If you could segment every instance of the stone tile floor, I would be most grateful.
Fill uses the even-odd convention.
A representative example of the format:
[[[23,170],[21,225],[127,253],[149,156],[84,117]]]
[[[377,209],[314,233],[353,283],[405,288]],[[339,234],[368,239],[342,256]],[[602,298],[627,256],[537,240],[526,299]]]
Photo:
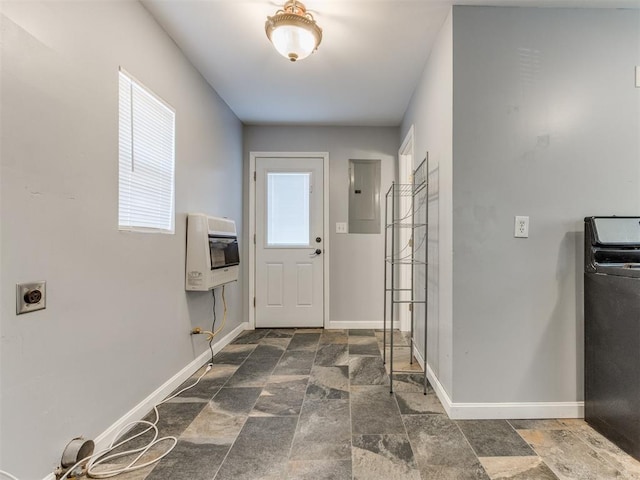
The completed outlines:
[[[389,379],[382,361],[382,332],[369,330],[276,329],[245,332],[216,356],[214,368],[193,388],[160,407],[160,436],[173,435],[179,438],[176,448],[156,465],[117,477],[122,480],[284,480],[351,480],[404,479],[411,480],[550,479],[571,480],[640,479],[640,464],[594,431],[583,420],[450,420],[430,385],[426,396],[422,392],[421,374],[399,374],[394,382],[395,394],[389,395]],[[394,359],[406,364],[409,348],[394,351]],[[185,386],[202,374],[200,369]],[[159,447],[148,453],[158,455]],[[402,335],[395,342],[404,343]]]

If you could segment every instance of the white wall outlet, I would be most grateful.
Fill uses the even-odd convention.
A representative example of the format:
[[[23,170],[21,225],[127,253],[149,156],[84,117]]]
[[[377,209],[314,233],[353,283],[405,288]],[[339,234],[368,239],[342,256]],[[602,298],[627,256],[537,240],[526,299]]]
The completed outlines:
[[[16,289],[16,314],[21,314],[39,310],[46,308],[46,281],[41,281],[39,282],[34,282],[17,284]]]
[[[529,234],[529,216],[515,216],[515,224],[514,237],[519,238],[528,238]]]
[[[336,233],[341,234],[346,234],[347,232],[347,223],[345,222],[336,222]]]

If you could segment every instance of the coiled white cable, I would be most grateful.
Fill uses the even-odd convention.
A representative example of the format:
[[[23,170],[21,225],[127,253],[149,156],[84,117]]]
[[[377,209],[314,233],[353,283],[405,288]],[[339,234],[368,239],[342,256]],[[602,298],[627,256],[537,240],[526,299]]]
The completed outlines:
[[[2,475],[11,480],[18,480],[18,478],[11,474],[3,470],[0,470],[0,475]]]
[[[206,369],[192,385],[188,386],[167,398],[153,407],[156,417],[155,421],[151,422],[143,420],[131,422],[122,427],[117,433],[114,439],[107,448],[91,455],[79,461],[69,469],[59,480],[66,480],[70,474],[79,466],[87,462],[86,475],[91,478],[101,479],[113,477],[120,474],[140,469],[155,464],[171,452],[176,445],[178,440],[173,436],[158,438],[159,432],[157,426],[159,419],[158,407],[197,385],[200,381],[211,369],[214,365],[208,364]],[[150,431],[154,430],[154,437],[146,446],[117,453],[109,454],[115,449]],[[171,441],[172,445],[164,453],[153,460],[143,463],[137,463],[153,446],[165,441]],[[95,467],[120,457],[132,455],[139,453],[129,464],[110,470],[95,471]],[[126,431],[138,424],[149,426],[137,434],[127,438],[116,444],[113,443]],[[19,479],[7,474],[11,480]]]
[[[177,444],[177,438],[173,436],[158,438],[159,432],[157,426],[159,419],[159,412],[157,407],[165,403],[197,385],[204,376],[212,369],[213,365],[209,363],[205,371],[192,385],[188,386],[157,404],[153,408],[156,418],[154,422],[142,420],[131,422],[122,427],[113,438],[115,438],[106,449],[93,454],[79,461],[69,469],[59,480],[67,480],[69,475],[79,466],[87,462],[86,475],[91,478],[102,479],[114,477],[120,474],[144,468],[158,462],[172,451]],[[150,431],[154,431],[153,439],[145,446],[113,454],[108,454],[117,448]],[[172,445],[164,453],[153,460],[144,463],[136,464],[151,448],[164,441],[171,441]],[[110,470],[95,471],[95,467],[118,458],[139,453],[128,465]],[[225,325],[227,313],[224,285],[222,295],[224,310],[222,325],[214,332],[210,331],[201,332],[208,335],[210,341],[221,332]],[[148,426],[147,428],[135,435],[125,439],[118,443],[114,443],[123,433],[139,424]],[[11,480],[19,480],[16,476],[0,469],[0,474]]]

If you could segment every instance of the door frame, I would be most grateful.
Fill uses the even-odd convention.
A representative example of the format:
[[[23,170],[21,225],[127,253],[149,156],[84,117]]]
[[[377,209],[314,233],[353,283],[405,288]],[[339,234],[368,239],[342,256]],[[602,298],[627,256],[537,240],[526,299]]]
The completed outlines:
[[[327,329],[330,321],[329,316],[330,297],[329,292],[330,239],[329,218],[329,152],[255,152],[251,151],[250,155],[249,176],[249,231],[248,239],[249,263],[249,294],[247,300],[249,316],[249,329],[255,329],[256,308],[254,302],[256,291],[256,274],[255,270],[256,264],[256,246],[254,242],[256,231],[256,158],[323,158],[323,259],[323,326]]]
[[[414,167],[414,127],[412,124],[399,149],[398,156],[398,184],[409,183]],[[408,304],[398,303],[398,315],[401,331],[410,331],[410,314]],[[411,269],[406,265],[401,265],[400,272],[398,278],[400,289],[409,289],[411,286]],[[400,203],[399,208],[402,215],[409,210],[411,203],[410,197],[401,196],[399,199]],[[412,230],[399,228],[399,245],[405,245]],[[401,291],[402,296],[407,292]],[[402,298],[406,301],[410,298]]]

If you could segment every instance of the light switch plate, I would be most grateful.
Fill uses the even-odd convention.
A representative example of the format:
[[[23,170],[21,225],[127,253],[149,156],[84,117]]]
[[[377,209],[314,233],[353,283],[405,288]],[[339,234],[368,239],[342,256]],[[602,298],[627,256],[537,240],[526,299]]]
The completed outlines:
[[[336,222],[336,233],[341,234],[346,234],[347,232],[347,223],[345,222]]]
[[[635,69],[635,86],[636,88],[640,88],[640,66],[636,66]]]
[[[33,282],[17,284],[16,289],[16,314],[21,314],[28,313],[46,308],[46,281],[40,281],[38,282]]]

